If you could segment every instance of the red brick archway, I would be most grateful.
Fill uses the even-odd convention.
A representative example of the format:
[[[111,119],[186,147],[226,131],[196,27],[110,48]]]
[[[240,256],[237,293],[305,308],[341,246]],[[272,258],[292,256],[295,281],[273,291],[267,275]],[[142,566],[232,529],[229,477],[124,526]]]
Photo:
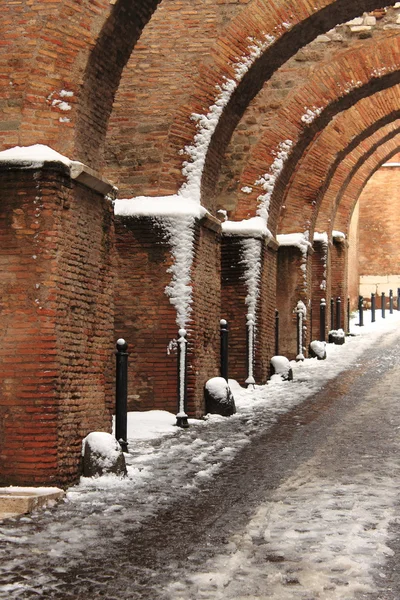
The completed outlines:
[[[364,97],[371,96],[398,83],[400,75],[394,60],[392,65],[394,72],[387,74],[387,68],[381,70],[386,74],[379,76],[379,65],[384,65],[386,56],[398,48],[399,40],[395,38],[390,38],[357,50],[353,49],[343,55],[336,63],[325,65],[316,71],[312,82],[307,82],[303,89],[290,96],[290,99],[272,120],[262,138],[253,149],[251,157],[241,177],[240,188],[248,187],[253,191],[249,194],[241,193],[235,218],[239,219],[254,215],[257,203],[257,196],[265,193],[260,185],[254,185],[256,180],[271,167],[280,143],[285,140],[291,140],[292,145],[288,159],[276,183],[271,199],[269,229],[275,230],[282,201],[290,179],[293,175],[302,156],[312,144],[317,136],[337,114],[349,108]],[[322,107],[321,111],[309,125],[303,121],[305,97],[311,106]],[[287,229],[283,220],[282,227],[284,231],[298,231],[298,224],[288,223]],[[336,85],[335,73],[342,73],[344,79],[340,80],[340,86]],[[297,209],[302,210],[301,199]],[[328,80],[330,85],[325,85]]]

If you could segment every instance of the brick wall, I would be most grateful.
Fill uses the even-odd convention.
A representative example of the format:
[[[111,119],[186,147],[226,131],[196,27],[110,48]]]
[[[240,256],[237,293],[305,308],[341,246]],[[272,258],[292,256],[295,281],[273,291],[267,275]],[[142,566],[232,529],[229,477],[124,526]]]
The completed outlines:
[[[112,335],[113,298],[109,256],[111,223],[111,207],[98,194],[71,182],[64,167],[58,166],[37,171],[1,170],[0,231],[1,282],[0,385],[0,482],[19,484],[65,484],[75,480],[79,473],[81,441],[92,430],[110,430],[111,419],[105,386],[105,375],[110,358]]]
[[[246,317],[248,310],[246,303],[247,290],[244,280],[245,273],[242,261],[241,238],[225,236],[222,240],[222,290],[221,317],[227,320],[229,324],[229,377],[237,380],[243,386],[248,375],[247,366],[247,344]],[[260,293],[257,305],[256,324],[256,335],[254,369],[255,378],[257,383],[265,383],[269,375],[270,358],[275,354],[275,327],[276,259],[277,255],[276,249],[262,242],[262,260],[260,283]]]
[[[310,289],[309,285],[311,273],[311,261],[309,258],[305,264],[303,255],[297,247],[287,246],[281,246],[278,251],[277,292],[276,290],[277,302],[277,307],[279,311],[280,319],[280,354],[285,356],[291,360],[295,358],[298,353],[297,340],[297,316],[295,312],[298,300],[302,300],[308,310],[308,296],[305,289]],[[304,345],[306,349],[308,342],[306,330],[304,333]],[[306,273],[300,268],[306,264]],[[305,278],[308,280],[306,285]],[[307,318],[309,319],[309,310]]]
[[[176,311],[165,293],[165,288],[171,283],[171,275],[168,271],[172,260],[169,244],[162,227],[150,219],[145,218],[117,220],[116,234],[117,254],[116,314],[115,318],[116,336],[125,338],[129,345],[129,378],[128,409],[133,410],[143,410],[156,409],[177,412],[177,353],[173,346],[168,350],[171,342],[177,339]],[[220,256],[219,249],[219,232],[197,222],[195,234],[195,256],[192,271],[193,300],[191,317],[188,327],[188,409],[190,416],[202,416],[204,412],[203,388],[208,378],[219,375]]]

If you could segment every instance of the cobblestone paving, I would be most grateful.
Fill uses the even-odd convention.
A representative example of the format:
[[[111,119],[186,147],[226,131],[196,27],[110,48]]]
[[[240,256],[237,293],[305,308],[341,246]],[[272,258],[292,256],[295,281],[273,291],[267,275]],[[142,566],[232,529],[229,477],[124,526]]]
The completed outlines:
[[[321,392],[278,419],[267,410],[257,409],[252,418],[245,415],[230,422],[228,439],[225,421],[206,428],[199,427],[153,444],[153,467],[140,462],[140,443],[136,449],[138,477],[136,486],[116,482],[100,497],[93,486],[75,501],[73,490],[68,501],[51,510],[0,524],[0,599],[43,597],[47,600],[103,598],[114,599],[188,600],[201,599],[348,600],[355,599],[392,600],[400,598],[400,588],[392,554],[396,551],[396,521],[400,516],[398,504],[400,485],[400,406],[397,392],[400,370],[398,334],[392,333],[362,357],[357,367],[327,384]],[[198,460],[207,461],[208,469],[199,474]],[[230,450],[238,445],[241,449],[227,461]],[[390,523],[391,539],[385,535]],[[211,478],[213,466],[218,474]]]

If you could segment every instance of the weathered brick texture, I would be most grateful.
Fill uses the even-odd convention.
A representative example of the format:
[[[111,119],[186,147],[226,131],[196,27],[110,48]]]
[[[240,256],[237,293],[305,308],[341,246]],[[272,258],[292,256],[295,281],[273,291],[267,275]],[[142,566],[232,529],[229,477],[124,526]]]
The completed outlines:
[[[105,384],[108,365],[112,357],[113,281],[109,257],[111,242],[111,205],[97,194],[72,182],[62,166],[35,171],[1,170],[1,275],[0,414],[0,482],[17,484],[54,483],[63,485],[76,479],[79,473],[81,441],[92,430],[110,430],[111,422],[110,406]]]
[[[178,326],[176,322],[176,312],[164,291],[171,281],[171,275],[168,270],[172,263],[171,249],[163,227],[152,219],[144,218],[125,219],[117,221],[117,266],[118,279],[116,289],[116,336],[125,338],[129,345],[129,390],[128,401],[130,410],[142,410],[157,409],[178,412],[177,373],[177,353],[173,342],[178,336]],[[219,234],[203,224],[197,223],[195,234],[195,256],[192,271],[193,301],[191,317],[188,328],[188,411],[191,416],[202,416],[204,412],[203,387],[208,379],[219,374],[219,322],[220,300],[220,273]]]

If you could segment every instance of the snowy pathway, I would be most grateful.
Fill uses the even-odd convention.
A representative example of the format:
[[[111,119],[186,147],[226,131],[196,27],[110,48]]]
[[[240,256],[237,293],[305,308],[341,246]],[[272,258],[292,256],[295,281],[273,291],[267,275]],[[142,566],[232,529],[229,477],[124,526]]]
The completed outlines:
[[[389,525],[395,525],[400,516],[398,505],[400,486],[399,434],[400,414],[397,392],[400,370],[400,335],[396,329],[400,320],[397,313],[362,337],[349,338],[344,347],[329,347],[328,361],[309,360],[295,366],[295,383],[276,381],[251,391],[234,389],[240,410],[233,418],[193,422],[189,431],[178,431],[167,425],[164,435],[131,442],[129,477],[125,482],[114,478],[87,480],[69,491],[66,502],[46,511],[0,524],[0,599],[24,598],[67,599],[107,598],[185,600],[203,599],[346,600],[362,598],[391,599],[385,568],[392,553]]]

